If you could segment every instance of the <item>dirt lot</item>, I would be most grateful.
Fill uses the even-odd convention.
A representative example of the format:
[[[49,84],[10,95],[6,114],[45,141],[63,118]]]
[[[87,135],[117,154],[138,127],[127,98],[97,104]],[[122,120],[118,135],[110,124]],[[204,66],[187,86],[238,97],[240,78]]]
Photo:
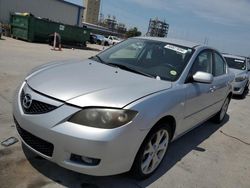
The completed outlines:
[[[62,168],[35,155],[26,148],[19,142],[9,147],[4,147],[0,145],[0,188],[25,187],[73,187],[96,188],[120,188],[153,187],[204,188],[213,188],[217,187],[226,188],[233,188],[237,187],[246,188],[250,188],[250,94],[243,100],[234,98],[231,102],[227,118],[223,124],[218,125],[208,122],[197,128],[176,141],[171,145],[167,156],[158,170],[152,177],[144,181],[137,181],[131,178],[128,174],[106,177],[95,177],[79,174]],[[33,44],[8,38],[4,38],[4,40],[0,40],[0,142],[11,136],[17,136],[12,117],[11,107],[12,97],[16,87],[20,84],[25,76],[32,68],[50,61],[73,59],[85,59],[97,53],[96,48],[103,49],[99,46],[91,45],[91,49],[84,50],[76,49],[65,49],[61,52],[57,51],[52,51],[48,45],[42,44]]]

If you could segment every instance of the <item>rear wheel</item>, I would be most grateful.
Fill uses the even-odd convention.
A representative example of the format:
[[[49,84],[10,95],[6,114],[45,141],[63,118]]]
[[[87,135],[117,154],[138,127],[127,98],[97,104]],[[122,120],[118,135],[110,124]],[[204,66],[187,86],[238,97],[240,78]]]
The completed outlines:
[[[138,152],[133,165],[132,170],[133,175],[138,179],[144,179],[152,175],[159,166],[163,159],[167,151],[170,140],[171,130],[168,125],[162,125],[155,128],[154,128],[150,131],[140,148]]]
[[[230,99],[231,98],[227,97],[222,106],[221,110],[215,115],[213,119],[214,119],[214,122],[219,123],[221,123],[224,119],[227,112],[230,101]]]

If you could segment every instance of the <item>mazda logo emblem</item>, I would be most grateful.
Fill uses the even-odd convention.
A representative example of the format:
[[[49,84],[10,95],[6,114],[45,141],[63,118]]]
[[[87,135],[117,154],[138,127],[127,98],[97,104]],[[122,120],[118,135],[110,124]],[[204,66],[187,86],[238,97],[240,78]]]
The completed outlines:
[[[25,94],[25,95],[22,101],[22,104],[25,109],[29,109],[31,107],[32,103],[32,99],[30,94]]]

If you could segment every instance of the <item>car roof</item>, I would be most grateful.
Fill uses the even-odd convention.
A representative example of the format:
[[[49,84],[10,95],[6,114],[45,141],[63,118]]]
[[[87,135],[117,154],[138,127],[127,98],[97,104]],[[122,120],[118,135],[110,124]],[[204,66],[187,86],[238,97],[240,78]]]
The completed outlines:
[[[246,58],[241,56],[234,55],[230,54],[223,54],[222,53],[223,57],[234,58],[235,59],[246,60]]]
[[[158,37],[134,37],[136,38],[148,40],[158,41],[163,42],[170,43],[178,45],[183,46],[190,48],[194,48],[198,46],[204,46],[198,43],[188,41],[177,39],[172,38]]]

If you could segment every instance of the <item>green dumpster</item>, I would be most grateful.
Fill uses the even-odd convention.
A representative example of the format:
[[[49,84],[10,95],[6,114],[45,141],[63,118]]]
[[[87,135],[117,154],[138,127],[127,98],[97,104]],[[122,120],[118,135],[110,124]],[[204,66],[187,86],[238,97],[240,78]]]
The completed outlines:
[[[55,32],[59,33],[61,36],[62,44],[64,44],[85,45],[87,40],[89,40],[90,36],[90,31],[89,29],[76,26],[69,25],[51,21],[47,19],[38,18],[32,15],[25,13],[23,14],[13,14],[12,13],[10,22],[11,24],[11,33],[13,37],[25,40],[32,42],[48,42],[49,40],[49,36]]]

